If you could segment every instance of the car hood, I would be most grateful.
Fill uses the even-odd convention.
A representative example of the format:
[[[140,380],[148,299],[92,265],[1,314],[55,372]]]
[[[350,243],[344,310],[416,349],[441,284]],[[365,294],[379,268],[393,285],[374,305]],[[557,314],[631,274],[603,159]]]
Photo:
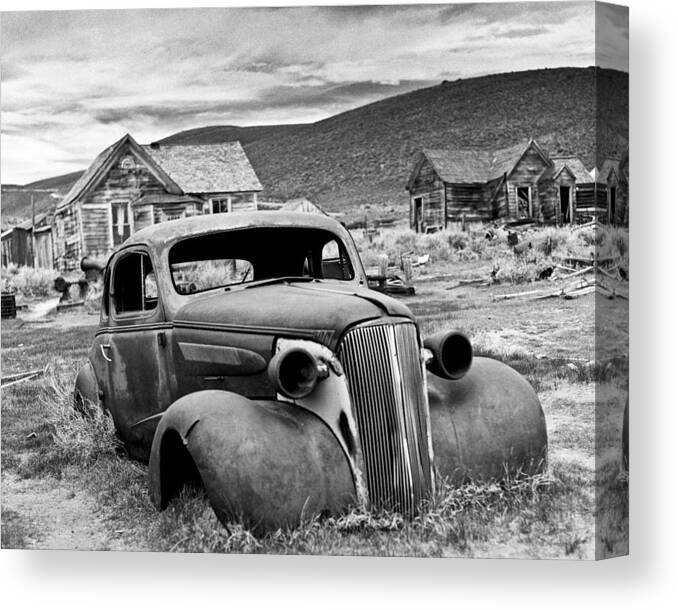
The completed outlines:
[[[298,336],[316,340],[334,348],[343,330],[354,324],[383,317],[405,317],[413,320],[413,315],[405,305],[388,296],[360,286],[335,282],[295,282],[291,281],[269,285],[253,286],[197,296],[179,310],[175,318],[175,324],[209,328],[257,332],[282,336]]]

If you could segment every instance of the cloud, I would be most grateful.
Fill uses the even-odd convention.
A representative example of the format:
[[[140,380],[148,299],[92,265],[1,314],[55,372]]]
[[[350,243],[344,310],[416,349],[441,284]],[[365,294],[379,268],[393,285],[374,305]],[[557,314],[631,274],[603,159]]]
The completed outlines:
[[[0,28],[2,72],[2,170],[4,179],[18,183],[20,175],[33,179],[72,169],[79,158],[85,166],[95,154],[128,131],[141,141],[157,140],[178,130],[210,124],[262,124],[316,121],[384,97],[433,84],[438,80],[534,68],[593,64],[594,58],[593,2],[542,3],[492,4],[305,7],[292,8],[51,11],[4,13]],[[604,42],[599,60],[616,65],[623,50],[613,37]],[[614,11],[600,13],[616,33],[628,31],[628,21]]]
[[[501,32],[495,33],[494,36],[499,38],[516,39],[522,39],[549,33],[549,28],[542,26],[533,26],[531,27],[514,28]]]

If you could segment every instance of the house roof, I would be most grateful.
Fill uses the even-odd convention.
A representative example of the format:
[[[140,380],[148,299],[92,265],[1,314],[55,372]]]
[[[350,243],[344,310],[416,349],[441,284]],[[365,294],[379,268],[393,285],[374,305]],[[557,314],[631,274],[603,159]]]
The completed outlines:
[[[118,149],[124,139],[124,137],[100,152],[84,173],[76,181],[62,200],[57,207],[59,209],[64,207],[70,203],[78,197],[93,180],[105,163],[111,156],[114,150]]]
[[[156,144],[141,146],[185,193],[221,193],[249,191],[259,191],[264,190],[239,142],[226,142],[226,143],[203,145],[166,145]]]
[[[610,174],[613,170],[619,179],[620,176],[620,159],[607,158],[603,163],[600,169],[598,176],[598,182],[607,183]]]
[[[592,179],[590,174],[586,169],[582,161],[578,157],[570,156],[564,157],[552,157],[553,166],[552,173],[553,177],[557,176],[566,167],[574,177],[577,183],[590,183]]]
[[[162,168],[157,165],[154,161],[133,138],[129,133],[99,153],[92,163],[76,182],[72,186],[66,195],[57,206],[57,210],[61,210],[77,199],[85,191],[95,185],[103,176],[120,151],[126,146],[133,151],[146,163],[150,170],[163,184],[168,191],[175,193],[182,192],[179,187],[167,174]]]
[[[471,183],[487,181],[492,158],[490,152],[481,150],[424,149],[423,153],[433,166],[440,177],[444,182],[457,183]]]
[[[547,164],[549,160],[534,140],[529,141],[521,143],[508,147],[494,151],[490,168],[488,174],[488,180],[492,180],[505,174],[510,174],[516,166],[526,151],[531,145],[535,146],[544,159]]]
[[[425,149],[421,152],[431,163],[442,180],[449,183],[484,183],[512,172],[524,154],[530,146],[534,146],[547,164],[549,159],[539,146],[534,139],[508,147],[491,151],[476,149],[461,150],[443,149]],[[418,172],[418,164],[412,176]]]
[[[33,227],[33,219],[29,218],[13,226],[7,228],[2,234],[3,239],[12,234],[15,230],[30,231]],[[46,220],[48,220],[48,215],[45,213],[39,213],[35,215],[35,232],[43,230],[52,230],[49,224],[42,226],[40,225]]]
[[[202,199],[188,195],[176,195],[168,193],[152,192],[144,195],[138,199],[132,202],[133,206],[153,204],[154,205],[186,203],[203,203]]]
[[[62,209],[77,199],[88,189],[95,185],[105,174],[121,150],[126,146],[136,154],[163,185],[167,191],[175,196],[191,193],[212,193],[254,191],[261,191],[262,187],[239,142],[232,142],[210,145],[139,145],[131,135],[127,134],[102,151],[74,184],[56,208]]]

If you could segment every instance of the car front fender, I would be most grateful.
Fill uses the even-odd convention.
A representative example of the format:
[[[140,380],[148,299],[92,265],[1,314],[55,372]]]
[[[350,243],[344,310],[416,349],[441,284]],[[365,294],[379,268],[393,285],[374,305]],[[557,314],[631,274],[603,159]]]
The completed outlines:
[[[432,437],[437,474],[455,484],[470,480],[500,479],[507,474],[514,475],[520,473],[531,475],[542,471],[546,467],[547,434],[544,414],[536,393],[526,379],[512,368],[496,360],[479,357],[474,359],[470,370],[462,379],[452,381],[429,374],[427,378],[429,395]]]
[[[297,525],[303,518],[319,514],[337,514],[356,503],[356,491],[350,467],[344,451],[326,424],[314,414],[293,404],[270,400],[253,400],[227,391],[205,390],[184,396],[171,405],[160,421],[154,436],[149,465],[149,484],[151,499],[162,510],[180,490],[186,480],[199,476],[206,489],[209,500],[218,518],[224,523],[236,519],[255,529],[264,530]]]

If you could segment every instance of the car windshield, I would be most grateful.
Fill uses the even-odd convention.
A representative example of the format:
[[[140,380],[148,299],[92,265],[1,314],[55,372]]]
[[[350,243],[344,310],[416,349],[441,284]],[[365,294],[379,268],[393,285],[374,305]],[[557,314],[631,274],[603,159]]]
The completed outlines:
[[[169,264],[175,288],[180,294],[192,294],[214,289],[278,278],[328,279],[346,281],[354,279],[355,273],[345,247],[339,238],[331,232],[322,229],[290,227],[286,228],[254,228],[226,231],[187,238],[174,245],[169,251]]]

